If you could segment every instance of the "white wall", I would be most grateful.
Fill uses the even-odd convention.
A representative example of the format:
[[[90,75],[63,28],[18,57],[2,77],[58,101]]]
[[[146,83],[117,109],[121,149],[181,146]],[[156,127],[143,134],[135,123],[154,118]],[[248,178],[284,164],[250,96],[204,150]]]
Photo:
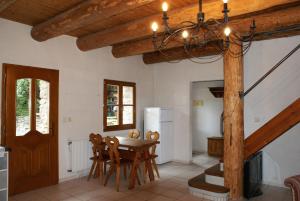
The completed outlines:
[[[178,161],[189,162],[191,159],[192,136],[191,128],[190,96],[191,82],[195,81],[216,80],[223,80],[223,65],[222,61],[210,64],[202,65],[192,63],[188,61],[182,61],[181,63],[175,64],[164,63],[152,65],[154,69],[155,93],[155,106],[169,106],[175,108],[175,147],[179,148],[174,150],[174,159]],[[245,137],[249,135],[282,110],[296,99],[300,97],[300,53],[299,51],[293,56],[255,90],[245,98]],[[264,150],[264,182],[270,184],[282,186],[284,178],[300,173],[300,125],[297,126],[268,146]],[[282,58],[300,42],[300,36],[295,37],[256,42],[255,41],[249,53],[245,56],[244,66],[245,88],[246,89],[259,78],[278,61]]]
[[[124,59],[116,59],[112,57],[111,48],[105,48],[85,53],[78,50],[76,46],[76,39],[72,37],[66,36],[59,37],[42,43],[37,42],[32,39],[30,33],[31,27],[2,19],[0,19],[0,63],[7,63],[57,69],[60,71],[59,102],[59,159],[60,169],[59,173],[60,179],[70,176],[66,171],[66,154],[66,144],[65,143],[67,139],[77,139],[88,138],[89,133],[94,132],[103,133],[102,124],[103,86],[103,79],[112,79],[126,81],[132,81],[137,83],[137,127],[142,131],[143,117],[143,108],[149,106],[153,106],[153,71],[151,67],[144,65],[140,57],[132,57]],[[119,135],[126,134],[126,131],[111,133],[105,133],[105,135]],[[70,116],[72,122],[65,122]]]
[[[170,107],[174,109],[174,160],[187,163],[191,162],[192,156],[192,140],[191,123],[190,119],[191,115],[190,107],[191,101],[191,86],[193,81],[222,80],[223,80],[223,69],[222,60],[214,63],[203,65],[196,64],[186,60],[179,63],[163,63],[154,65],[150,65],[154,70],[154,80],[155,102],[155,106]]]
[[[212,93],[209,91],[209,87],[223,87],[224,85],[223,81],[211,81],[207,82],[193,82],[192,85],[191,95],[192,101],[191,109],[192,111],[191,117],[192,129],[192,150],[198,152],[207,152],[207,137],[219,136],[218,137],[222,136],[220,131],[221,127],[220,122],[220,118],[223,111],[223,98],[218,98],[214,97]]]

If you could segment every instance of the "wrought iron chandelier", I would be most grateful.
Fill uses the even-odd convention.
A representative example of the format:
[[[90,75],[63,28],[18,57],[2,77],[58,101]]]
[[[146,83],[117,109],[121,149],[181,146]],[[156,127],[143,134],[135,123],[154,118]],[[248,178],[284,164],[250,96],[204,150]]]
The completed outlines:
[[[169,20],[168,13],[169,6],[167,2],[163,2],[162,7],[163,15],[162,19],[164,32],[158,33],[159,26],[157,22],[153,22],[151,26],[153,33],[152,39],[155,50],[158,51],[167,58],[169,54],[165,51],[171,46],[179,47],[183,46],[189,60],[196,63],[212,63],[222,58],[226,53],[233,57],[239,57],[247,53],[250,47],[254,37],[256,27],[254,19],[250,26],[249,31],[246,35],[240,36],[238,32],[229,26],[229,19],[228,15],[229,11],[228,6],[228,0],[223,0],[223,9],[224,19],[219,20],[213,19],[205,20],[205,14],[202,9],[202,0],[199,0],[199,11],[197,15],[197,22],[187,21],[180,22],[175,28],[171,28],[168,21]],[[216,55],[204,57],[198,57],[193,53],[198,49],[204,49],[209,46],[215,46],[217,53]],[[241,52],[239,53],[232,52],[229,47],[234,44],[241,46]],[[181,60],[173,61],[174,62],[178,62]]]

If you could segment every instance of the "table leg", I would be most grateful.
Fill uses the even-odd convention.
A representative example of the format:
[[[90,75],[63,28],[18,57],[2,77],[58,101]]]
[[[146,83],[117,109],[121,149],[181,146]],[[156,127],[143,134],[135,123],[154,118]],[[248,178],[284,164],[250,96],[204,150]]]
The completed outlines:
[[[149,177],[150,181],[154,181],[154,174],[151,162],[149,150],[146,150],[145,152],[144,150],[145,160],[146,158],[145,162],[148,174],[149,174]]]
[[[137,169],[139,165],[139,159],[140,153],[137,151],[136,150],[134,160],[132,165],[131,174],[130,172],[129,187],[127,188],[132,189],[135,187],[135,182],[137,178],[136,179],[137,175]]]

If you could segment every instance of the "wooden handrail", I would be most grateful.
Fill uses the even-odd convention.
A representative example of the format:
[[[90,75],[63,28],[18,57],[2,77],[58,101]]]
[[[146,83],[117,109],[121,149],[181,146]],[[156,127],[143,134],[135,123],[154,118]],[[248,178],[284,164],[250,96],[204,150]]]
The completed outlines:
[[[244,155],[245,160],[246,160],[252,155],[259,151],[267,145],[282,135],[287,131],[300,122],[300,98],[298,98],[298,99],[278,114],[248,137],[245,141],[244,150],[245,148]]]

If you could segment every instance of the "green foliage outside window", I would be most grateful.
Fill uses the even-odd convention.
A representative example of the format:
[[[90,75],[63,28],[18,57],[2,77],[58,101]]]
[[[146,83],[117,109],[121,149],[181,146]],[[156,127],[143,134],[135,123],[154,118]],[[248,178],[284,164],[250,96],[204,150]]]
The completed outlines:
[[[30,94],[31,86],[31,79],[19,79],[18,81],[17,79],[16,94],[16,116],[20,116],[22,117],[27,116],[29,115],[30,107],[29,109],[30,105],[31,93]],[[36,111],[39,112],[40,107],[40,80],[36,80]]]
[[[17,79],[16,96],[16,116],[28,116],[29,112],[29,104],[30,96],[29,98],[30,88],[30,80],[28,79],[19,79],[18,81]]]

